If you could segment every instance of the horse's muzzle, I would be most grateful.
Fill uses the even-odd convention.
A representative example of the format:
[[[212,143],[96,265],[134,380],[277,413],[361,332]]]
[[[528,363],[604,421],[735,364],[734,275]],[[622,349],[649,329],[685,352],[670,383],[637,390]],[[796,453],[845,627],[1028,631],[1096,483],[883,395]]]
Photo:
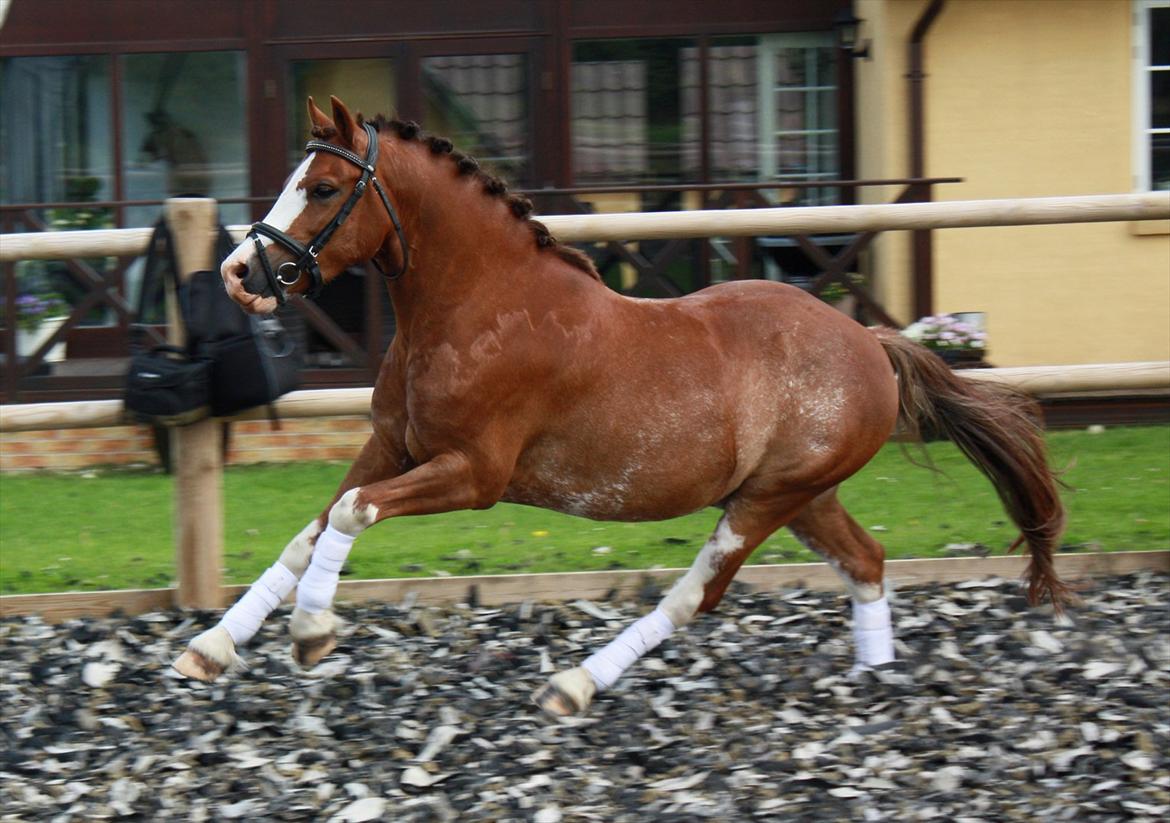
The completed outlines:
[[[276,309],[278,302],[264,273],[258,265],[249,265],[251,261],[228,258],[221,267],[221,274],[227,294],[246,311],[250,313],[268,313]]]

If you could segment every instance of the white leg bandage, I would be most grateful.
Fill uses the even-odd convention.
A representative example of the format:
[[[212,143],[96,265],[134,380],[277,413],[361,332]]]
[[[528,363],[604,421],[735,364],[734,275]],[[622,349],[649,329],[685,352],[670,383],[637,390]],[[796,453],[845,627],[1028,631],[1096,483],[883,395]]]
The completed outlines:
[[[893,635],[891,625],[889,604],[886,597],[866,603],[853,599],[853,633],[856,649],[856,662],[859,667],[872,667],[894,660]]]
[[[631,665],[673,633],[675,626],[663,611],[656,609],[627,628],[615,639],[583,662],[582,667],[587,670],[595,682],[599,691],[611,687]]]
[[[328,525],[317,539],[309,566],[301,580],[297,590],[297,608],[309,613],[319,613],[330,609],[339,579],[339,573],[349,553],[355,538],[337,530]]]
[[[220,624],[229,634],[236,645],[244,644],[254,636],[265,619],[288,595],[297,584],[297,577],[279,561],[262,574],[241,599],[226,612],[221,619]]]

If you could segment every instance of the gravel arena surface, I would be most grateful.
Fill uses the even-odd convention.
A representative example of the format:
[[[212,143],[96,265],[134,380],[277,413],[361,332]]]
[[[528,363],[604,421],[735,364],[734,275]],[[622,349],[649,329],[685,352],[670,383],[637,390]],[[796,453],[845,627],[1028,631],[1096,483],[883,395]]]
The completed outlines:
[[[952,820],[1165,820],[1170,814],[1170,574],[1140,573],[1088,582],[1070,624],[1058,625],[1049,609],[1027,610],[1015,581],[992,580],[901,590],[892,601],[901,660],[852,682],[847,676],[852,660],[845,596],[792,589],[755,594],[732,590],[716,613],[702,616],[636,665],[614,689],[598,697],[586,717],[558,721],[544,717],[529,699],[553,670],[576,664],[657,601],[649,583],[638,602],[527,603],[501,608],[424,609],[408,603],[339,608],[349,625],[337,651],[312,672],[300,672],[289,658],[284,606],[243,653],[251,667],[211,686],[179,679],[168,664],[216,614],[172,612],[48,625],[30,617],[0,621],[0,819],[523,821]]]

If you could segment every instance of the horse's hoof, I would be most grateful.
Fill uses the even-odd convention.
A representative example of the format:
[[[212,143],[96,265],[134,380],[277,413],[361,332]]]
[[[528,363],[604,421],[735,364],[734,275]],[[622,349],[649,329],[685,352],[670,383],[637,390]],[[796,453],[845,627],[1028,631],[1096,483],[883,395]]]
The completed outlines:
[[[234,649],[234,644],[228,632],[221,627],[217,626],[196,637],[188,647],[172,665],[177,672],[186,677],[206,682],[212,682],[226,671],[238,664],[239,660]]]
[[[292,655],[294,659],[302,668],[309,669],[314,667],[326,656],[336,648],[337,644],[336,635],[331,633],[320,637],[300,639],[294,642],[292,648]]]
[[[596,686],[591,676],[585,669],[578,667],[555,675],[542,687],[534,693],[533,700],[544,712],[556,717],[562,717],[583,713],[590,703],[596,691]]]
[[[201,654],[188,648],[180,657],[175,660],[172,666],[178,673],[186,677],[206,682],[212,682],[224,672],[225,668]]]

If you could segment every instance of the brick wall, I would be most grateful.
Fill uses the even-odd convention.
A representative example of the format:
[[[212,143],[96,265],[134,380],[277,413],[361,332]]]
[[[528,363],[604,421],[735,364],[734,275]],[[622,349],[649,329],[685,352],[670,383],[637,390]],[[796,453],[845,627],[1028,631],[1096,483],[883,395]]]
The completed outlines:
[[[0,472],[40,470],[67,470],[106,465],[159,464],[151,429],[145,426],[122,426],[98,429],[71,429],[0,433]],[[268,421],[247,421],[232,423],[228,465],[299,460],[353,460],[370,433],[370,423],[366,416],[281,420],[279,431],[273,431]]]

